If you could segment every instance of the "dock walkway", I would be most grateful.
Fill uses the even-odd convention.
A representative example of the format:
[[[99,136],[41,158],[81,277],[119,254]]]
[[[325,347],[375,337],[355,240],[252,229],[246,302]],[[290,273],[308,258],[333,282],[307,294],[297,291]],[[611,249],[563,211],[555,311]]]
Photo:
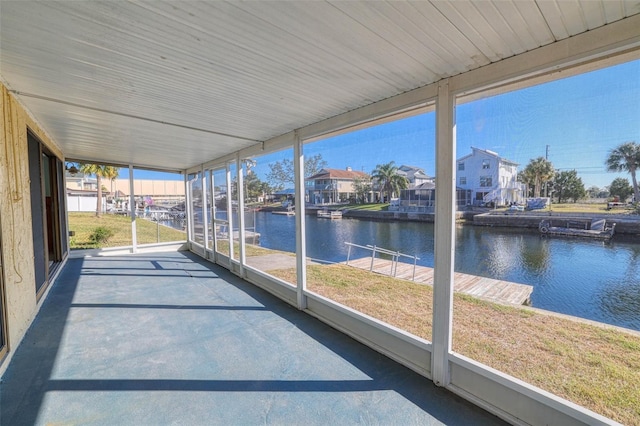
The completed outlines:
[[[491,301],[506,304],[526,305],[530,304],[530,297],[533,290],[532,286],[461,273],[454,273],[454,291]],[[429,285],[433,285],[433,278],[434,272],[433,268],[399,262],[395,264],[395,278],[407,280]],[[350,266],[386,275],[394,276],[392,269],[394,266],[391,260],[375,258],[371,269],[371,256],[357,259],[352,259],[344,263]]]

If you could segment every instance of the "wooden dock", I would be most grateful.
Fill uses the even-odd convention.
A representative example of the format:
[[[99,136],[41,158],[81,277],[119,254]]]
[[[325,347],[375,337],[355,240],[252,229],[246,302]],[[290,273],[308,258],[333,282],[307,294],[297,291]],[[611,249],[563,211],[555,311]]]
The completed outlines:
[[[526,305],[530,304],[530,297],[533,290],[532,286],[461,273],[454,273],[454,291],[459,292],[483,299],[504,304]],[[368,270],[385,275],[394,276],[399,279],[407,280],[429,285],[433,285],[433,278],[434,272],[433,268],[421,266],[400,262],[395,263],[390,260],[375,258],[371,270],[371,257],[349,260],[348,265],[361,269]]]

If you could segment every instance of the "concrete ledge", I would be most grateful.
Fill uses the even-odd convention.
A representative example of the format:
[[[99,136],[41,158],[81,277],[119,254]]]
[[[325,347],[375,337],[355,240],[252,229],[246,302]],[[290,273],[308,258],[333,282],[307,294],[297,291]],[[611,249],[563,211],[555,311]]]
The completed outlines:
[[[307,307],[306,312],[364,344],[422,375],[431,379],[431,344],[427,341],[419,338],[401,330],[314,293],[307,293]]]
[[[69,258],[76,258],[96,256],[113,256],[126,254],[130,254],[134,251],[132,246],[123,246],[119,247],[96,249],[69,250]],[[185,241],[181,241],[177,242],[159,243],[138,245],[136,249],[138,253],[167,252],[176,251],[186,251],[190,250],[189,244]],[[198,254],[203,255],[199,251]]]
[[[458,354],[450,354],[450,360],[451,382],[448,389],[513,424],[540,425],[620,425],[618,423],[578,405],[496,370]]]
[[[396,211],[377,211],[355,210],[345,210],[343,213],[343,218],[348,218],[379,221],[406,221],[419,222],[434,223],[435,217],[435,213],[404,212]],[[456,220],[463,220],[471,219],[475,213],[471,212],[456,212]]]
[[[295,307],[297,307],[297,295],[296,288],[290,284],[283,282],[277,278],[253,268],[245,266],[244,270],[246,275],[244,279],[272,294],[282,300]]]
[[[537,230],[540,222],[544,219],[550,219],[560,221],[565,221],[590,222],[593,218],[606,219],[608,223],[616,223],[615,234],[621,234],[636,235],[640,234],[640,216],[630,218],[613,215],[583,214],[576,214],[540,213],[536,214],[532,213],[497,213],[491,212],[473,216],[473,225],[479,226],[524,228]]]
[[[343,217],[350,218],[371,220],[390,221],[413,221],[433,223],[435,219],[435,215],[431,213],[403,212],[385,211],[373,211],[351,210],[343,212]]]

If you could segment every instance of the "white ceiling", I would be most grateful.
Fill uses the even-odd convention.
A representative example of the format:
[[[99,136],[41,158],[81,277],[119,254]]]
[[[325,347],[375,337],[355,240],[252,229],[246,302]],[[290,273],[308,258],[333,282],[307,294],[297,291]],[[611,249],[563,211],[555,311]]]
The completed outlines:
[[[597,28],[640,12],[639,1],[596,0],[364,2],[258,1],[241,2],[127,1],[0,1],[0,76],[70,158],[167,169],[185,169],[296,129],[395,95]]]

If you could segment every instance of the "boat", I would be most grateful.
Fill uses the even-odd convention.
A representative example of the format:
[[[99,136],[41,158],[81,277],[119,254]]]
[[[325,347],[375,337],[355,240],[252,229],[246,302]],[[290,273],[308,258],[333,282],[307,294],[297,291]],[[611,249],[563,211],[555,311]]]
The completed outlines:
[[[616,223],[608,225],[605,219],[594,219],[590,221],[566,220],[558,220],[554,223],[549,219],[544,219],[539,224],[538,228],[540,233],[544,235],[575,237],[581,237],[608,240],[613,237],[615,230]]]
[[[342,219],[342,211],[331,211],[327,209],[317,210],[317,218],[336,219]]]

